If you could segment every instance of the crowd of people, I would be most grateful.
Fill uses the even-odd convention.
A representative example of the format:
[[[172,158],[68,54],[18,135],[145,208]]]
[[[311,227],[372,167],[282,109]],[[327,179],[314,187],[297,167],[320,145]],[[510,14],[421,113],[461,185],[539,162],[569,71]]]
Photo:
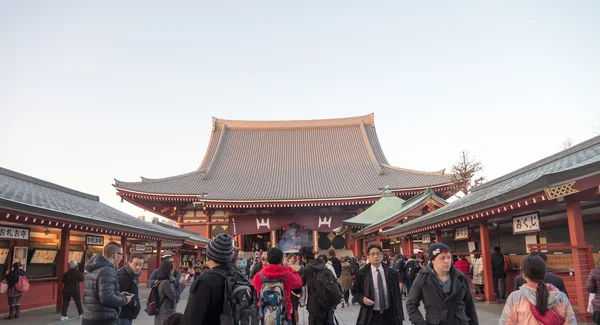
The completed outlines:
[[[188,267],[185,276],[175,267],[172,256],[164,256],[161,265],[149,276],[148,283],[152,290],[144,307],[139,299],[139,280],[144,262],[144,254],[133,253],[123,268],[117,268],[123,257],[123,246],[114,242],[107,244],[102,255],[93,256],[85,267],[85,276],[80,272],[76,261],[69,262],[68,270],[63,276],[63,307],[60,320],[66,320],[70,299],[74,300],[82,325],[131,325],[142,310],[154,316],[154,325],[212,325],[216,324],[281,325],[295,325],[299,323],[298,307],[306,307],[309,325],[337,325],[334,309],[348,307],[351,292],[354,305],[359,303],[360,309],[356,321],[356,325],[402,324],[405,319],[402,298],[406,296],[406,313],[411,324],[479,325],[474,299],[486,289],[482,280],[484,266],[480,256],[474,254],[471,264],[465,256],[453,256],[450,248],[442,243],[434,243],[428,248],[427,263],[424,254],[416,254],[406,258],[400,254],[388,257],[378,244],[370,244],[366,250],[366,257],[337,257],[334,249],[327,254],[315,256],[311,247],[301,247],[297,254],[286,255],[278,248],[272,247],[265,252],[258,251],[247,260],[244,253],[233,247],[233,238],[222,233],[211,240],[206,250],[206,265],[198,264]],[[563,280],[547,270],[547,256],[540,252],[534,252],[524,257],[521,266],[521,274],[515,281],[515,288],[506,300],[499,324],[572,325],[577,323]],[[20,298],[28,289],[27,275],[18,261],[6,277],[5,293],[8,297],[10,312],[6,319],[20,318]],[[492,253],[491,263],[495,297],[499,300],[505,298],[506,260],[497,246]],[[593,299],[590,303],[595,323],[600,324],[600,267],[590,273],[586,287]],[[179,298],[186,287],[185,283],[193,279],[184,313],[177,313]],[[470,280],[475,283],[475,295],[470,290]],[[84,282],[84,293],[80,294],[80,282]],[[424,307],[424,315],[419,308],[422,303]]]

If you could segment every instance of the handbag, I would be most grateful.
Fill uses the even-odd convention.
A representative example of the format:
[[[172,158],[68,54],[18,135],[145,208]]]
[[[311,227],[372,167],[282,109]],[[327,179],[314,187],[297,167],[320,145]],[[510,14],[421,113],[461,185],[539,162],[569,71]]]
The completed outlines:
[[[6,294],[8,290],[8,283],[7,285],[6,281],[4,281],[0,283],[0,294]]]
[[[594,307],[595,293],[590,293],[589,296],[588,303],[587,312],[592,313],[594,312]]]

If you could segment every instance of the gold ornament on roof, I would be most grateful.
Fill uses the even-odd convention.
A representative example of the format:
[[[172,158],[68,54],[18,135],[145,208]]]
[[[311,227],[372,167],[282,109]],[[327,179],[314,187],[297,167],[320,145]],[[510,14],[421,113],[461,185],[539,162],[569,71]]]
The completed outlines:
[[[544,189],[546,195],[550,200],[562,197],[579,192],[579,190],[573,188],[573,187],[576,182],[577,181],[574,181],[567,183],[553,187],[548,188]]]

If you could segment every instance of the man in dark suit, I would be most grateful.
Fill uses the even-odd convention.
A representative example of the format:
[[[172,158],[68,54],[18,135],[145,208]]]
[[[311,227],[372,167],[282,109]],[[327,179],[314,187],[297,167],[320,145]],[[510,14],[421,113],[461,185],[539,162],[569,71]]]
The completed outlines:
[[[544,278],[544,282],[551,284],[564,293],[568,296],[567,291],[565,287],[564,282],[562,278],[548,271]],[[515,280],[515,286],[514,290],[517,291],[521,286],[525,284],[525,281],[522,275],[519,275]],[[535,255],[540,256],[547,264],[547,257],[545,253],[539,252],[533,252],[529,255]]]
[[[352,294],[361,305],[356,325],[402,325],[404,318],[398,277],[395,271],[390,269],[387,265],[382,264],[383,255],[381,246],[377,244],[370,244],[366,251],[369,263],[358,271],[352,287]]]

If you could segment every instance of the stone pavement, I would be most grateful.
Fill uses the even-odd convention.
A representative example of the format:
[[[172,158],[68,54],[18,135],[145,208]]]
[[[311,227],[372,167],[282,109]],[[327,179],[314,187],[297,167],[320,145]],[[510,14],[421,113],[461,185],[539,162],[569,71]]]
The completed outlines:
[[[55,307],[46,307],[28,311],[22,312],[20,318],[16,320],[3,320],[6,324],[17,325],[72,325],[81,324],[81,319],[76,319],[77,315],[76,306],[71,302],[68,315],[71,319],[67,321],[60,321],[60,313],[54,311]],[[482,302],[477,302],[476,305],[478,312],[479,324],[484,325],[497,325],[501,311],[502,305],[486,304]],[[335,313],[338,323],[344,325],[355,325],[359,310],[359,305],[352,305],[347,308],[338,308]],[[142,310],[138,318],[133,323],[139,325],[153,325],[154,317],[148,315]],[[189,284],[181,297],[178,307],[178,312],[183,312],[186,307],[189,290]],[[299,311],[300,325],[308,325],[308,314],[303,307]],[[142,300],[142,306],[145,306],[145,302],[150,290],[142,284],[140,287],[140,297]],[[407,325],[411,323],[407,320],[403,323]]]

